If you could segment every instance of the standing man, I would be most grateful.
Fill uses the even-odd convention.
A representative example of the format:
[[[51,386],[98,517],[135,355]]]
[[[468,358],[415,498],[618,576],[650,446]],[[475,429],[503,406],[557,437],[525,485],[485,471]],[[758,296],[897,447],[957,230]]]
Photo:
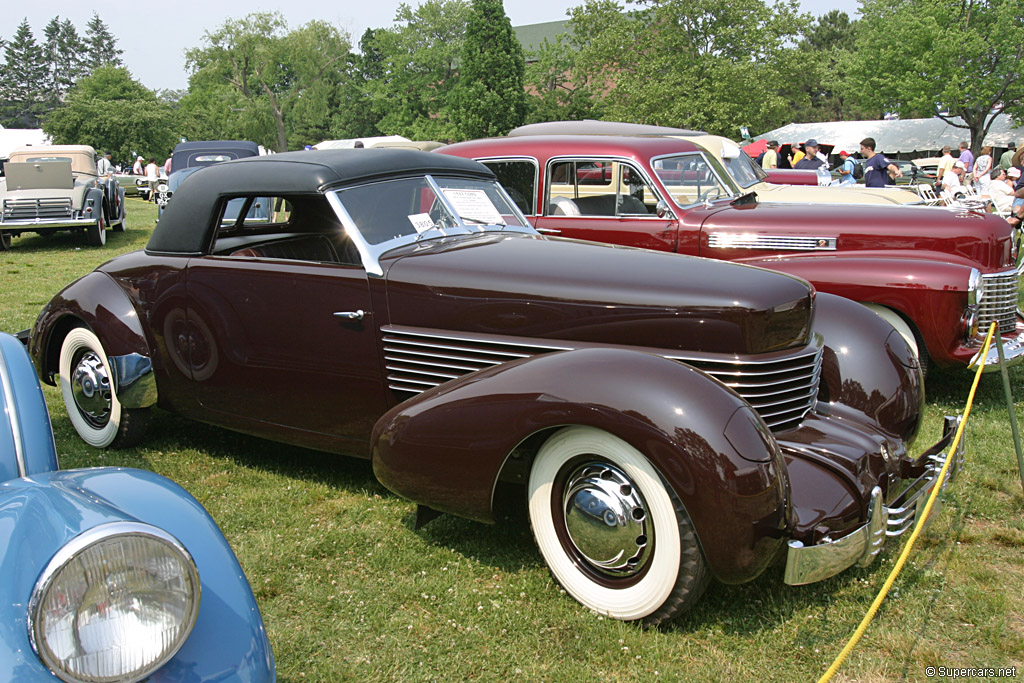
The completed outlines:
[[[959,145],[960,152],[959,159],[964,165],[966,170],[965,177],[965,183],[969,184],[971,175],[973,171],[975,158],[969,147],[969,143],[966,141],[962,141]]]
[[[896,177],[902,177],[902,173],[898,167],[887,159],[883,154],[875,152],[876,141],[869,136],[860,142],[860,152],[867,161],[863,162],[865,186],[880,188],[886,185],[890,172]]]
[[[810,139],[804,144],[805,152],[805,156],[794,164],[793,168],[801,170],[817,170],[820,166],[827,165],[818,155],[819,147],[817,139]]]
[[[952,170],[955,160],[951,155],[951,148],[945,145],[942,149],[942,155],[937,165],[936,172],[936,178],[939,183],[946,172]]]
[[[145,174],[148,181],[150,192],[149,198],[156,203],[157,192],[156,189],[159,182],[159,170],[154,157],[151,157],[148,164],[145,167]]]
[[[838,170],[839,173],[838,186],[851,186],[856,184],[856,179],[854,176],[855,165],[857,164],[856,160],[845,150],[840,150],[839,155],[842,163]]]
[[[768,142],[767,148],[761,160],[761,167],[765,170],[769,170],[778,167],[778,153],[779,143],[774,140]]]
[[[111,155],[109,151],[104,151],[101,157],[97,162],[97,176],[102,179],[109,177],[113,171],[113,166],[110,157]]]
[[[1008,143],[1008,147],[1000,157],[998,165],[1001,168],[1007,172],[1012,165],[1012,159],[1016,150],[1016,144],[1012,142]]]

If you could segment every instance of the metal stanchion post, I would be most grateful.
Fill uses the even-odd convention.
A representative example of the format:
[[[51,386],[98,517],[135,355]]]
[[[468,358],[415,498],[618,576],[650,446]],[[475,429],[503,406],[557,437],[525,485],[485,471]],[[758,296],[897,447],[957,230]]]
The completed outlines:
[[[1018,426],[1008,373],[1006,366],[1005,357],[1003,346],[1001,340],[996,344],[1000,362],[1000,370],[1002,377],[1005,397],[1008,409],[1013,440],[1020,474],[1022,489],[1024,489],[1024,455],[1022,455],[1022,449]]]

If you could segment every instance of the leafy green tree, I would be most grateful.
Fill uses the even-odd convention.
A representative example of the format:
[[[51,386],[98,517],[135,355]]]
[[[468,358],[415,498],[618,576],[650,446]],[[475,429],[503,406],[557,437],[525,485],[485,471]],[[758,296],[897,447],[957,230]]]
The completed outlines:
[[[79,78],[85,75],[87,69],[82,56],[85,50],[85,46],[78,34],[77,30],[68,18],[62,21],[54,16],[44,29],[43,51],[47,74],[45,88],[47,109],[52,109],[64,100],[67,93]]]
[[[528,96],[529,111],[527,117],[528,123],[562,120],[581,120],[587,118],[602,118],[601,98],[596,95],[596,90],[585,71],[576,68],[576,56],[582,48],[585,41],[572,31],[556,35],[553,43],[546,39],[532,55],[533,59],[526,66],[524,78]]]
[[[1020,0],[862,0],[863,5],[857,31],[857,51],[851,54],[843,87],[849,97],[857,99],[880,115],[886,112],[896,112],[905,117],[938,115],[952,125],[969,130],[972,150],[979,149],[996,115],[1007,112],[1017,121],[1024,121],[1024,24]]]
[[[588,38],[575,63],[593,83],[605,84],[605,116],[620,120],[694,128],[735,137],[740,125],[763,130],[789,119],[789,102],[778,90],[796,71],[792,49],[787,46],[794,32],[802,31],[808,22],[798,13],[796,0],[776,0],[770,4],[762,0],[641,0],[639,10],[625,15],[620,4],[610,0],[589,0],[584,6],[573,9],[570,22],[576,34]]]
[[[450,94],[458,82],[458,68],[469,9],[466,0],[426,0],[413,11],[405,2],[398,7],[395,19],[396,27],[376,30],[371,45],[379,56],[375,66],[379,75],[368,83],[379,130],[386,134],[400,134],[412,139],[445,141],[455,139],[457,134],[452,118],[452,105]]]
[[[92,17],[88,23],[83,41],[85,49],[84,60],[86,66],[90,72],[101,66],[123,66],[121,56],[124,52],[117,47],[116,40],[105,23],[100,18],[98,13],[94,11]]]
[[[191,73],[189,84],[203,91],[202,96],[189,104],[193,113],[199,113],[198,105],[216,105],[216,114],[203,114],[206,119],[228,120],[225,110],[241,109],[249,131],[264,130],[269,126],[273,134],[247,137],[279,151],[289,149],[289,119],[304,119],[308,123],[310,117],[324,116],[331,101],[332,89],[338,86],[338,71],[347,63],[350,47],[347,35],[323,21],[313,21],[291,32],[279,13],[253,13],[240,20],[228,20],[217,30],[204,36],[205,46],[187,51],[186,64]],[[215,96],[234,93],[218,104]]]
[[[452,91],[453,120],[459,140],[502,135],[524,122],[527,107],[524,86],[525,61],[522,47],[514,33],[501,0],[472,0],[461,55],[458,86]]]
[[[46,79],[46,64],[42,48],[37,44],[27,20],[22,21],[12,39],[4,45],[5,64],[0,83],[0,125],[16,128],[39,128],[40,115],[44,109],[44,92],[43,85]]]
[[[124,67],[98,67],[90,76],[81,79],[68,93],[65,101],[45,118],[42,128],[56,144],[88,144],[99,150],[110,150],[115,161],[129,161],[133,150],[147,157],[151,156],[162,159],[177,140],[173,110],[166,102],[161,102],[154,93],[132,78]]]

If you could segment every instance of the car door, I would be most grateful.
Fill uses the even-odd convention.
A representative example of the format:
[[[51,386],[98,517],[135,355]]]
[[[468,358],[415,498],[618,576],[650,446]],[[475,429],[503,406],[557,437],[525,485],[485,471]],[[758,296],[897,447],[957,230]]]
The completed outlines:
[[[342,262],[344,231],[328,211],[299,210],[305,202],[283,203],[276,198],[256,198],[275,211],[229,213],[209,255],[191,260],[187,269],[187,316],[195,340],[190,345],[192,376],[198,401],[216,423],[313,447],[332,449],[337,439],[366,442],[375,420],[386,410],[375,323],[370,300],[368,277],[361,263]],[[253,223],[247,217],[240,229],[234,216],[263,215]]]
[[[676,251],[677,227],[673,220],[657,216],[658,195],[636,166],[624,161],[596,158],[555,159],[548,162],[541,215],[536,218],[535,226],[541,233],[664,251]]]

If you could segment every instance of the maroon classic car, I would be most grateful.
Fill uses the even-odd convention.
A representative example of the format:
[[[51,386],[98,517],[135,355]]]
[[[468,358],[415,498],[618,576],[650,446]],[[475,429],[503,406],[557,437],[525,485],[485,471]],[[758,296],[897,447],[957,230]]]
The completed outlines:
[[[465,142],[440,148],[438,153],[476,159],[491,168],[528,219],[542,233],[752,264],[800,276],[818,289],[865,304],[896,327],[926,365],[929,359],[939,366],[962,366],[980,362],[993,369],[998,358],[995,348],[986,359],[978,358],[990,322],[996,321],[1011,364],[1024,360],[1024,319],[1017,309],[1019,237],[1005,221],[991,214],[933,207],[806,204],[761,202],[753,191],[739,197],[730,187],[726,165],[734,161],[716,158],[690,139],[677,137],[570,135],[525,135]],[[601,183],[590,170],[602,167]]]
[[[923,397],[920,364],[900,335],[877,315],[843,298],[817,293],[799,277],[704,259],[540,236],[486,167],[473,161],[417,151],[368,149],[288,153],[227,162],[200,170],[184,181],[143,251],[119,256],[64,289],[41,311],[28,343],[42,380],[59,384],[72,425],[95,447],[124,446],[141,440],[151,406],[227,428],[328,452],[370,458],[382,484],[419,504],[417,524],[443,511],[490,523],[510,505],[525,505],[541,552],[558,582],[580,603],[615,618],[660,623],[689,608],[712,578],[728,583],[748,582],[781,556],[788,584],[811,583],[873,559],[887,535],[897,536],[912,523],[919,500],[933,488],[952,432],[914,458],[909,449],[919,429]]]

